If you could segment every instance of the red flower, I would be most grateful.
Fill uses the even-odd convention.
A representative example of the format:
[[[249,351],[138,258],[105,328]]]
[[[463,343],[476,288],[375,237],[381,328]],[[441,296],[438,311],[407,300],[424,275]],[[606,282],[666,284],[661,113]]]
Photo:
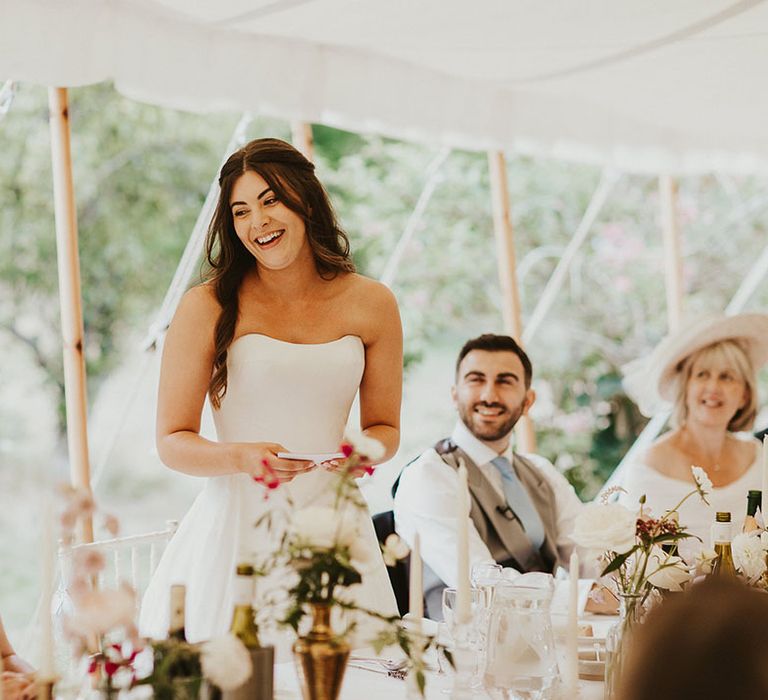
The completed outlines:
[[[341,452],[343,453],[346,458],[348,458],[352,455],[354,451],[354,446],[349,443],[342,443],[340,447]]]
[[[364,467],[364,468],[365,473],[369,476],[373,474],[375,470],[374,466],[370,465]]]
[[[112,677],[116,672],[119,669],[120,665],[114,662],[110,661],[106,661],[104,665],[104,669],[107,676]]]

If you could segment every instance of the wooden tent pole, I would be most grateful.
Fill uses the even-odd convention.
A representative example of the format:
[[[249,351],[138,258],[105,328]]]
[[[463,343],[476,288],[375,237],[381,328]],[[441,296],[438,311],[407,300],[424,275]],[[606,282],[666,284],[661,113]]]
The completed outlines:
[[[505,331],[522,344],[522,327],[520,298],[517,279],[513,228],[511,222],[505,156],[501,151],[488,152],[488,158],[492,192],[493,216],[497,253],[498,274],[502,293],[502,310]],[[515,430],[520,452],[534,452],[536,448],[535,432],[529,416],[523,416],[518,422]]]
[[[314,144],[311,124],[299,121],[291,122],[292,140],[293,145],[310,161],[314,161]]]
[[[67,434],[71,481],[74,486],[91,491],[87,429],[87,409],[82,310],[78,245],[77,220],[72,171],[67,88],[49,88],[50,123],[58,273],[65,388]],[[93,520],[89,517],[84,520],[80,535],[82,542],[93,542]]]
[[[665,260],[665,284],[669,333],[679,329],[683,311],[683,271],[681,238],[677,221],[676,210],[677,206],[677,188],[675,180],[670,175],[660,175],[659,182],[662,226]]]

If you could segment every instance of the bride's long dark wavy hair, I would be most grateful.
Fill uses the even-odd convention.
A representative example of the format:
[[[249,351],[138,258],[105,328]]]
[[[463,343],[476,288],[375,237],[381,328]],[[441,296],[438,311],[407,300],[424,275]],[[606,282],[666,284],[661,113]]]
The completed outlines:
[[[323,279],[331,279],[341,272],[353,272],[355,268],[351,259],[348,238],[339,225],[327,194],[314,172],[314,165],[291,145],[279,139],[263,138],[252,141],[230,156],[222,168],[219,179],[220,193],[216,209],[208,230],[205,247],[206,260],[209,266],[204,280],[211,285],[222,309],[215,327],[215,351],[212,374],[208,390],[211,404],[218,409],[227,389],[227,352],[232,342],[239,313],[238,293],[245,274],[257,264],[255,258],[244,246],[236,234],[230,203],[231,194],[234,184],[244,172],[253,171],[265,180],[279,200],[303,219],[308,240],[318,272]]]

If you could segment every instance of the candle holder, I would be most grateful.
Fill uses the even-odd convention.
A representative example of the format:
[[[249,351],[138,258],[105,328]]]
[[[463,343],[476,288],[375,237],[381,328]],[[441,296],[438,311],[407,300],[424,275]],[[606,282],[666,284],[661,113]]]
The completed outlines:
[[[471,700],[473,696],[472,684],[476,662],[476,652],[472,643],[473,629],[472,620],[465,622],[454,622],[452,633],[454,643],[452,653],[455,672],[453,678],[453,685],[450,695],[450,700]]]

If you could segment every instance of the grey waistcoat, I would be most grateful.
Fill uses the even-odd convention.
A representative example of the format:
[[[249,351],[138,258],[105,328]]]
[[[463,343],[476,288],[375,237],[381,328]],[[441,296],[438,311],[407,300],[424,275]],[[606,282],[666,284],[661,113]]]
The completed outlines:
[[[435,449],[448,466],[458,470],[460,458],[465,465],[468,473],[468,484],[471,501],[470,517],[478,533],[488,548],[495,561],[522,572],[539,571],[553,573],[559,563],[556,545],[557,537],[555,496],[550,484],[530,461],[515,453],[513,457],[513,467],[541,517],[545,532],[545,540],[538,552],[533,548],[521,524],[507,503],[468,455],[450,439],[446,439],[435,445]],[[429,567],[424,565],[424,585],[427,614],[432,619],[442,620],[441,599],[445,585]]]

